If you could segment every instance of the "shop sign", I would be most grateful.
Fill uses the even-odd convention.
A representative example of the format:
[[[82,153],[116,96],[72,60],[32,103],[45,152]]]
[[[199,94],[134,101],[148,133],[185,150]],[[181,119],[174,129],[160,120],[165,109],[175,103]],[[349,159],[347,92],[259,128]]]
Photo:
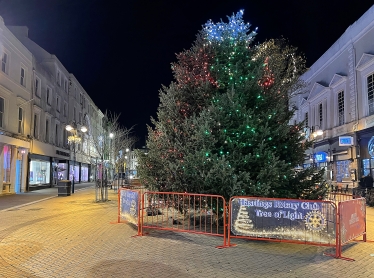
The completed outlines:
[[[318,162],[326,162],[327,160],[327,153],[325,152],[318,152],[314,154],[315,161]]]
[[[339,146],[353,146],[353,137],[351,136],[339,136]]]

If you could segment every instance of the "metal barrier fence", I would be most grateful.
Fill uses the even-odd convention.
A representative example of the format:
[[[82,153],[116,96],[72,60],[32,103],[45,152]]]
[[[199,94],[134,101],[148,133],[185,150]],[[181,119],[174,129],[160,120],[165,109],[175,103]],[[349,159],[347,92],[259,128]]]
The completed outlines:
[[[276,241],[299,243],[327,246],[332,246],[336,245],[336,204],[330,201],[288,199],[264,198],[239,196],[230,198],[229,207],[229,233],[228,246],[231,238],[243,238],[259,240]]]
[[[122,188],[118,190],[118,223],[121,223],[121,219],[138,227],[138,236],[144,235],[143,228],[221,236],[223,236],[223,245],[216,247],[221,248],[233,246],[230,242],[232,238],[238,238],[306,244],[335,247],[335,254],[325,254],[334,257],[352,261],[353,259],[342,257],[342,245],[360,236],[366,241],[366,209],[365,198],[357,198],[351,195],[339,193],[332,193],[328,197],[332,201],[264,198],[241,196],[231,197],[228,208],[222,195],[195,194],[168,192],[148,192],[142,187],[138,189]]]
[[[363,236],[363,241],[367,242],[366,241],[366,203],[365,198],[360,198],[351,200],[344,201],[339,203],[338,208],[338,213],[339,227],[337,235],[338,243],[336,249],[336,253],[335,257],[351,261],[354,260],[350,258],[342,257],[342,246],[352,240],[358,237]]]
[[[355,199],[356,197],[355,195],[342,193],[334,192],[329,192],[325,200],[335,202],[341,202],[349,200]],[[356,196],[358,197],[360,196]]]
[[[226,205],[224,197],[216,195],[180,193],[168,192],[144,192],[142,202],[144,205],[142,209],[142,229],[146,228],[151,229],[168,230],[210,235],[223,236],[224,242],[222,247],[226,247],[226,230],[225,226],[226,220]]]

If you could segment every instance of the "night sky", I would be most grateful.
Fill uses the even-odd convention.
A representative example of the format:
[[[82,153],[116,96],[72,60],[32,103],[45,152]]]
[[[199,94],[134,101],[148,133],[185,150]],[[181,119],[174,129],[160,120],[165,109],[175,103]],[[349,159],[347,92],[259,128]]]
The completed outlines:
[[[184,1],[126,0],[0,0],[0,14],[7,25],[25,25],[29,27],[29,37],[50,53],[55,54],[69,72],[73,73],[99,108],[104,112],[108,110],[121,114],[120,120],[123,125],[129,128],[135,125],[134,133],[139,139],[137,148],[145,144],[146,124],[150,124],[150,116],[155,117],[159,101],[158,94],[162,84],[169,85],[173,78],[170,63],[176,61],[175,54],[189,48],[204,23],[210,19],[216,22],[222,18],[226,22],[226,16],[244,9],[244,20],[251,23],[253,28],[259,27],[255,42],[261,42],[270,38],[286,38],[305,55],[309,67],[344,33],[347,28],[362,16],[373,4],[372,0],[345,1],[327,0],[322,1],[292,0],[243,1],[230,0],[222,1],[188,0]]]

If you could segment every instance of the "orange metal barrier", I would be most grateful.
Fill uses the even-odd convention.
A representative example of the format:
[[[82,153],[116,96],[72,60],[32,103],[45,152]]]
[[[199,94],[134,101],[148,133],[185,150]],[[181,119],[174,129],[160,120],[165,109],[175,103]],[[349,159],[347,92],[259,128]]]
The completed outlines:
[[[197,194],[166,192],[147,192],[142,195],[142,204],[144,205],[142,209],[141,225],[142,229],[146,228],[151,229],[168,230],[210,235],[223,236],[224,241],[221,247],[226,247],[226,231],[226,216],[227,212],[224,197],[217,195]]]
[[[356,196],[352,194],[348,194],[335,192],[331,192],[327,194],[326,200],[336,202],[341,202],[354,199],[357,198]]]
[[[231,197],[228,208],[224,199],[221,195],[196,194],[167,192],[144,192],[139,190],[122,188],[118,191],[118,224],[123,219],[128,223],[132,223],[138,227],[138,236],[142,236],[144,228],[210,235],[223,236],[223,245],[216,248],[223,248],[235,245],[230,243],[232,238],[238,238],[306,244],[335,247],[335,254],[325,254],[333,257],[353,261],[353,259],[342,257],[342,245],[360,236],[366,241],[366,207],[365,198],[356,198],[352,195],[339,193],[330,194],[331,201],[291,199],[263,198],[242,196]]]
[[[336,250],[336,258],[339,258],[350,261],[354,261],[354,259],[342,257],[342,246],[352,240],[358,237],[363,236],[363,241],[366,242],[366,202],[365,198],[359,198],[357,199],[344,201],[339,203],[338,208],[338,221],[339,221],[337,237],[338,239],[338,244]]]

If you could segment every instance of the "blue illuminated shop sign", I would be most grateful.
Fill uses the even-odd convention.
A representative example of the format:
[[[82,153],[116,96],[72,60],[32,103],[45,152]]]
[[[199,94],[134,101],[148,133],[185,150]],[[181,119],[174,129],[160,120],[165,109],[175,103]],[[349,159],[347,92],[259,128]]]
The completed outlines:
[[[315,161],[318,162],[326,162],[327,160],[327,153],[325,152],[318,152],[314,154]]]
[[[339,146],[353,146],[353,137],[351,136],[339,136]]]

